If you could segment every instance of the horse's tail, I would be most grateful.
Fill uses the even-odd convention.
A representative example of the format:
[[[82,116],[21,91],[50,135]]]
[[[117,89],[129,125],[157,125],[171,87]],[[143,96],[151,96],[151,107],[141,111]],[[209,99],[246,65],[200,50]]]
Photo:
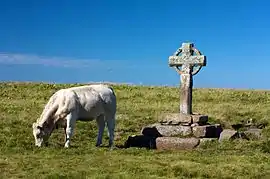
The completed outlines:
[[[111,91],[113,95],[113,97],[112,101],[111,101],[113,106],[114,106],[113,112],[116,113],[117,103],[116,95],[113,87],[112,86],[108,86],[108,87]]]
[[[112,92],[113,95],[116,96],[115,93],[115,92],[112,86],[108,86],[108,87]]]

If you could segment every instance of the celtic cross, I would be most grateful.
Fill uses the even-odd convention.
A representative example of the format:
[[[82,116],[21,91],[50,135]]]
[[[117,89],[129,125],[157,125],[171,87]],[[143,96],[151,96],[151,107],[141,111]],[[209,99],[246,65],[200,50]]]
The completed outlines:
[[[192,114],[192,96],[193,78],[192,76],[197,74],[200,70],[202,66],[206,66],[206,56],[202,55],[201,54],[199,50],[195,49],[193,44],[191,43],[182,43],[182,47],[181,47],[173,54],[174,55],[169,57],[169,66],[175,68],[177,72],[181,75],[180,104],[180,113],[189,115]],[[180,52],[182,54],[179,56]],[[195,56],[194,54],[195,51]]]

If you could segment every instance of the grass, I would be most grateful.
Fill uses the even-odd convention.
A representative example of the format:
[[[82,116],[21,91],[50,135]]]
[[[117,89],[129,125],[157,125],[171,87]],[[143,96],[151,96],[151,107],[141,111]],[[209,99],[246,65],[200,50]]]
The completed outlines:
[[[49,147],[35,148],[32,133],[32,124],[41,113],[45,104],[51,95],[58,89],[81,85],[76,84],[10,83],[0,83],[0,178],[103,178],[150,178],[241,178],[245,179],[252,178],[270,178],[270,142],[268,138],[270,134],[270,128],[266,127],[263,132],[266,138],[260,141],[235,141],[230,143],[226,142],[221,144],[215,143],[209,143],[195,150],[187,151],[160,151],[134,148],[124,149],[118,149],[110,151],[106,148],[94,148],[97,130],[95,122],[90,123],[78,122],[72,142],[72,149],[63,149],[64,139],[63,130],[56,130],[51,137]],[[179,104],[179,89],[166,87],[147,87],[116,85],[115,89],[118,101],[116,136],[116,144],[123,144],[129,135],[138,134],[143,126],[157,122],[158,115],[167,112],[178,112]],[[211,123],[221,123],[224,127],[229,128],[231,124],[244,119],[252,118],[259,122],[269,121],[270,103],[270,91],[210,89],[194,89],[193,102],[193,111],[209,115]],[[105,137],[104,144],[108,143],[109,138]]]

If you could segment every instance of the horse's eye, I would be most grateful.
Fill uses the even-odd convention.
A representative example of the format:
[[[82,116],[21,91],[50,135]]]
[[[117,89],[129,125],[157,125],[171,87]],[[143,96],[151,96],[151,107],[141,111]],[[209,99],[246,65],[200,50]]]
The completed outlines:
[[[39,138],[43,135],[40,133],[38,133],[37,136]]]

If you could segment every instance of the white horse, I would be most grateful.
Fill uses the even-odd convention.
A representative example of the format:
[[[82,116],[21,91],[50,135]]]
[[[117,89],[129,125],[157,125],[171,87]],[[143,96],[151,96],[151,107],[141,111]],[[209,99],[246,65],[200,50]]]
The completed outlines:
[[[102,143],[102,138],[104,130],[105,124],[106,122],[107,124],[109,140],[109,147],[113,147],[114,141],[115,119],[117,103],[115,94],[113,88],[109,86],[100,84],[94,85],[87,85],[78,87],[74,87],[60,90],[56,92],[51,96],[42,113],[40,117],[32,124],[34,139],[35,137],[35,145],[39,147],[42,146],[43,143],[48,144],[48,140],[50,136],[53,131],[58,125],[62,125],[65,130],[65,143],[64,147],[69,147],[71,138],[75,127],[76,120],[87,121],[93,121],[95,118],[98,126],[98,134],[97,139],[96,146],[100,146]]]

